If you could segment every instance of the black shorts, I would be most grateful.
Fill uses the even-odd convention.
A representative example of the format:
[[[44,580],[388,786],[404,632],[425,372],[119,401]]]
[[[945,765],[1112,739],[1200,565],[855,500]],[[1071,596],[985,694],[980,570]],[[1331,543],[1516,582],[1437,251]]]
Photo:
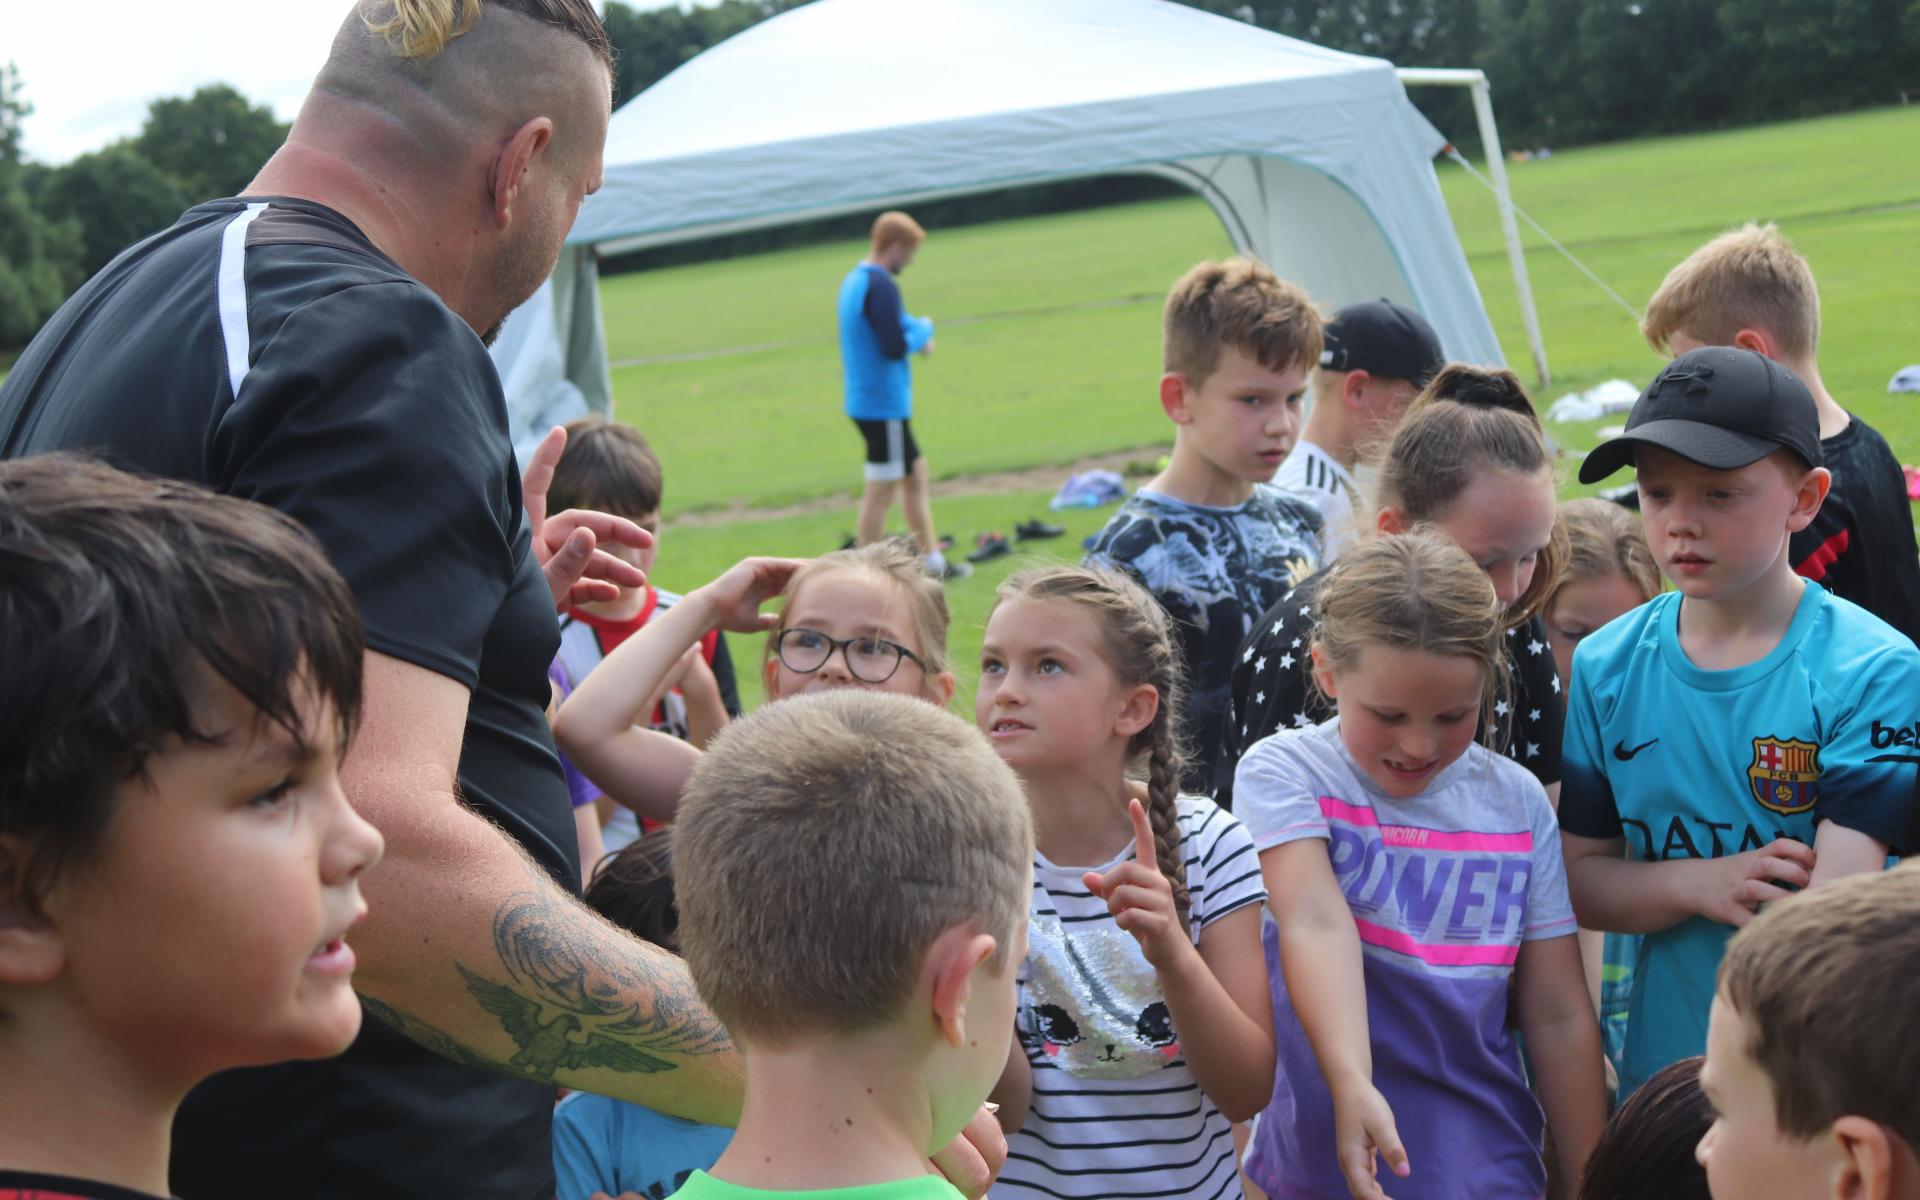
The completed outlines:
[[[908,419],[884,420],[855,418],[854,422],[866,442],[865,479],[869,482],[901,481],[920,456]]]

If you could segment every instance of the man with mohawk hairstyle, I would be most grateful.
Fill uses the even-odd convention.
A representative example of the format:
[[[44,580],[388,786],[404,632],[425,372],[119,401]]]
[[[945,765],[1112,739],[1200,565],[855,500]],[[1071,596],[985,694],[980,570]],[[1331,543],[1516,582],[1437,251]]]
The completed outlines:
[[[593,513],[542,520],[556,444],[545,445],[528,472],[525,517],[500,384],[483,344],[551,271],[580,202],[599,185],[611,94],[611,46],[588,0],[362,0],[348,13],[287,140],[240,197],[205,201],[104,268],[47,323],[0,390],[0,458],[87,447],[121,464],[262,502],[304,523],[348,582],[366,623],[364,723],[342,777],[353,806],[385,835],[386,859],[365,883],[372,915],[356,933],[357,985],[372,1020],[345,1056],[330,1062],[229,1072],[193,1093],[175,1126],[173,1190],[188,1197],[550,1197],[553,1085],[605,1093],[695,1121],[733,1122],[742,1103],[739,1060],[677,959],[622,932],[576,902],[579,868],[568,795],[544,716],[559,600],[603,598],[644,579],[594,547],[596,537],[646,544],[638,527]],[[964,1145],[944,1168],[984,1191],[985,1164]],[[591,1028],[595,1053],[574,1053],[536,1031]]]

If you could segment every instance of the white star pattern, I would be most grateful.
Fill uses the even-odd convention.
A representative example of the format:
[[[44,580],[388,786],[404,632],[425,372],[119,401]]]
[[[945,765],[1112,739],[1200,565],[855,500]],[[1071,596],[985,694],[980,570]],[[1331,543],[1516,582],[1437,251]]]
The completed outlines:
[[[1251,660],[1258,646],[1249,645],[1243,653],[1242,660],[1243,664]]]
[[[1509,637],[1517,637],[1520,632],[1520,627],[1517,626],[1509,630]]]
[[[1560,682],[1557,673],[1552,680],[1552,690],[1555,694],[1559,694],[1561,690]]]
[[[1496,716],[1505,717],[1510,710],[1510,705],[1506,700],[1501,700],[1496,703],[1495,708]]]
[[[1284,618],[1276,621],[1272,626],[1271,635],[1276,637],[1282,633],[1284,629]]]
[[[1528,645],[1528,650],[1531,655],[1537,656],[1540,652],[1546,648],[1544,644],[1536,639],[1531,639]]]
[[[1292,719],[1292,724],[1297,728],[1307,728],[1311,723],[1306,713],[1303,711],[1295,713]]]
[[[1278,664],[1283,670],[1292,668],[1296,660],[1291,653],[1286,653],[1278,660]]]
[[[1266,699],[1266,693],[1262,691],[1256,694],[1255,698],[1255,702],[1257,705],[1264,704]]]
[[[1301,605],[1300,613],[1303,617],[1311,614],[1312,610],[1310,605]]]
[[[1539,708],[1529,709],[1529,713],[1528,720],[1535,722],[1541,721],[1542,713]]]
[[[1302,645],[1302,638],[1296,637],[1290,642],[1290,648],[1297,649]]]
[[[1263,655],[1255,664],[1255,668],[1256,672],[1264,672],[1268,659]]]
[[[1540,745],[1530,742],[1526,744],[1526,757],[1531,758],[1538,757],[1540,753]]]

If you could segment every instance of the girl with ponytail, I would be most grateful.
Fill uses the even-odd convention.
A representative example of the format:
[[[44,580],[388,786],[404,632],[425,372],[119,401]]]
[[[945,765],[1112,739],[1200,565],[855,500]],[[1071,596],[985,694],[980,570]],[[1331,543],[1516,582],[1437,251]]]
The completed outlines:
[[[1008,1065],[994,1096],[1011,1145],[999,1188],[1060,1198],[1131,1195],[1242,1196],[1230,1122],[1245,1120],[1265,1105],[1273,1086],[1274,1043],[1260,930],[1264,891],[1251,840],[1239,823],[1207,799],[1181,795],[1177,714],[1183,710],[1182,664],[1165,611],[1133,581],[1106,571],[1060,566],[1025,572],[1003,583],[986,626],[976,704],[977,723],[1024,782],[1034,814],[1037,842],[1028,953],[1020,971],[1020,1007]]]

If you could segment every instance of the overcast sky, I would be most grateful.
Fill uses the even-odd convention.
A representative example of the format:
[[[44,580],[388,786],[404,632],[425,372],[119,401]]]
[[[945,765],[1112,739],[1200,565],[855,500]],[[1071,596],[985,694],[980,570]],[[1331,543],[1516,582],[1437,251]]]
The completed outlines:
[[[351,0],[99,0],[78,5],[0,2],[0,60],[12,60],[19,69],[25,98],[36,109],[23,125],[26,156],[47,163],[61,163],[138,131],[150,100],[192,92],[206,84],[226,82],[255,102],[269,104],[281,119],[291,121]],[[636,7],[657,7],[674,0],[627,0]],[[87,27],[76,28],[77,12]]]

